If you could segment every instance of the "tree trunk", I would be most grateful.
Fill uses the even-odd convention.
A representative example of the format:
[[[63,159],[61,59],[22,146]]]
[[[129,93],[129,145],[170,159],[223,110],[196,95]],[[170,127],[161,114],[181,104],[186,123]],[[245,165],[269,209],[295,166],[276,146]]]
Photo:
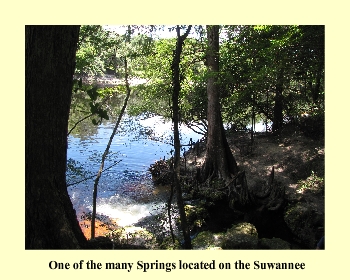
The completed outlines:
[[[187,224],[186,216],[182,196],[182,191],[179,178],[180,174],[180,150],[181,148],[179,134],[179,124],[180,120],[179,103],[179,96],[181,88],[180,73],[180,59],[182,50],[182,46],[184,41],[188,35],[191,28],[191,24],[187,29],[184,35],[180,36],[180,28],[181,27],[177,26],[177,42],[172,64],[173,91],[172,99],[173,107],[174,138],[174,176],[173,183],[176,190],[177,197],[177,201],[181,222],[181,227],[183,232],[185,244],[185,249],[191,249],[191,242],[189,230]]]
[[[315,87],[312,87],[312,98],[314,103],[316,103],[318,100],[321,89],[321,80],[323,76],[323,73],[324,67],[323,63],[319,63],[317,69],[315,80]]]
[[[283,68],[278,71],[277,75],[276,90],[275,99],[273,120],[272,129],[273,133],[275,133],[279,131],[282,127],[283,123],[283,95],[282,97],[283,89]]]
[[[230,180],[232,174],[236,174],[238,170],[237,164],[227,143],[221,115],[220,104],[220,94],[217,86],[219,69],[219,26],[207,26],[208,48],[207,58],[208,70],[208,75],[207,90],[208,102],[207,115],[208,125],[207,136],[206,157],[201,176],[203,181],[209,177],[219,177],[226,181]]]
[[[79,33],[79,26],[25,26],[25,104],[26,108],[25,117],[25,249],[61,249],[66,248],[74,249],[84,247],[86,240],[77,221],[76,214],[67,191],[66,180],[67,140],[68,122],[75,66],[75,56]]]

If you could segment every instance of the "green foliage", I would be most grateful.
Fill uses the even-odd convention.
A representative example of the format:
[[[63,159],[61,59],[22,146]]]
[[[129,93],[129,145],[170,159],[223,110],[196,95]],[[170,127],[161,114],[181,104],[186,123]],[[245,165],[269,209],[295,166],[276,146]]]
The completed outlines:
[[[324,179],[321,177],[319,177],[312,171],[310,176],[305,180],[302,180],[298,182],[297,193],[303,193],[306,191],[313,193],[323,193],[324,191]]]
[[[284,121],[291,121],[299,118],[302,113],[312,111],[316,106],[320,113],[324,108],[324,26],[270,25],[222,26],[221,31],[219,84],[223,119],[225,123],[233,123],[241,127],[251,123],[252,114],[268,122],[274,119],[275,96],[277,84],[282,83],[283,90],[282,101]],[[83,26],[80,37],[79,48],[77,54],[77,73],[101,73],[107,68],[113,69],[119,78],[124,72],[123,57],[130,57],[129,70],[130,76],[146,79],[147,83],[137,88],[137,102],[132,102],[127,113],[134,115],[147,112],[171,118],[171,95],[172,89],[171,66],[176,39],[153,39],[151,31],[162,27],[156,26],[129,26],[123,36],[104,29],[100,26]],[[195,26],[198,37],[185,39],[180,66],[181,74],[180,113],[182,122],[192,125],[204,124],[204,130],[207,111],[206,84],[207,77],[206,60],[206,38],[203,38],[203,27]],[[91,111],[97,112],[97,105],[91,105]],[[100,120],[107,116],[100,110]],[[282,76],[283,80],[278,80],[278,75]],[[93,102],[95,96],[90,96]]]
[[[86,91],[91,100],[92,101],[96,101],[98,96],[99,96],[98,92],[97,91],[97,87],[92,87],[94,88],[91,88]],[[93,111],[92,113],[94,113]]]
[[[99,120],[98,122],[94,117],[91,122],[95,125],[97,125],[101,123],[103,119],[108,120],[109,120],[109,118],[107,110],[103,108],[103,102],[98,99],[104,100],[102,99],[109,96],[106,94],[110,93],[110,91],[106,91],[103,89],[99,89],[95,86],[83,85],[81,79],[74,81],[73,92],[74,92],[73,99],[76,99],[75,95],[79,94],[80,95],[86,93],[89,98],[88,104],[89,106],[89,112],[92,116],[96,116],[100,119]]]
[[[174,39],[163,39],[156,42],[152,51],[148,56],[143,59],[148,62],[142,64],[142,71],[139,77],[148,80],[147,84],[138,88],[138,95],[142,102],[132,103],[129,108],[129,113],[136,115],[145,112],[160,115],[167,117],[171,116],[170,104],[171,88],[171,65],[172,53],[175,43]]]
[[[192,244],[194,249],[205,249],[205,250],[217,248],[221,247],[222,240],[224,236],[224,233],[213,233],[209,231],[205,231],[201,232],[193,239]]]
[[[111,69],[116,73],[117,77],[124,77],[124,57],[128,57],[131,62],[130,68],[136,71],[138,68],[142,68],[141,62],[136,60],[149,54],[153,47],[153,39],[145,34],[134,35],[137,28],[135,26],[128,28],[125,34],[121,35],[113,31],[106,30],[98,25],[83,25],[81,27],[78,48],[76,55],[76,74],[93,76],[105,73],[107,68]]]
[[[205,207],[204,202],[202,205],[198,205],[194,206],[190,205],[185,205],[185,209],[187,221],[189,225],[190,230],[194,229],[195,228],[200,228],[204,225],[205,221],[205,217],[206,219],[208,217],[208,213]]]
[[[142,101],[131,105],[128,112],[135,115],[146,112],[170,118],[172,114],[171,107],[172,81],[172,72],[171,68],[173,52],[175,48],[176,39],[161,39],[154,42],[154,47],[152,51],[145,59],[148,62],[144,64],[140,77],[148,80],[147,84],[138,88],[138,95]],[[206,119],[206,68],[204,64],[205,50],[205,44],[196,39],[189,38],[185,40],[180,64],[181,80],[181,88],[179,104],[181,112],[181,121],[187,123],[197,122]]]
[[[170,236],[165,238],[164,239],[160,245],[159,248],[161,249],[168,250],[172,250],[181,249],[181,245],[179,241],[176,239],[174,244],[172,239]]]
[[[227,40],[223,40],[220,52],[221,66],[221,89],[224,121],[245,124],[249,123],[253,113],[252,109],[265,120],[272,121],[274,111],[276,90],[278,83],[282,83],[283,91],[282,97],[283,111],[283,118],[288,121],[298,118],[306,107],[310,107],[311,103],[317,102],[317,105],[311,105],[311,107],[323,107],[323,95],[324,57],[322,53],[324,47],[322,26],[315,27],[299,26],[226,26],[225,31],[227,35]],[[282,80],[277,79],[279,75],[283,77]]]
[[[92,75],[101,74],[105,71],[105,67],[108,62],[111,58],[113,54],[113,46],[114,42],[111,38],[110,33],[102,28],[102,26],[96,25],[83,25],[80,29],[78,48],[76,54],[76,74],[81,74]]]

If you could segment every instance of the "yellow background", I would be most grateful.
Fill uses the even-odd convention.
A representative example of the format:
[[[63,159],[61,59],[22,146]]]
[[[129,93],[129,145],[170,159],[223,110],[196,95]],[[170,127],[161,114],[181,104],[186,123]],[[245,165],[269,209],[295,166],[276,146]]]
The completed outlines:
[[[208,279],[208,277],[231,279],[241,277],[249,279],[320,279],[335,277],[345,280],[349,274],[348,254],[350,238],[347,213],[349,204],[348,156],[347,119],[344,115],[350,111],[349,105],[349,30],[347,1],[306,1],[224,1],[121,1],[61,1],[56,2],[46,1],[7,1],[2,3],[1,35],[1,119],[2,123],[1,136],[1,177],[0,268],[3,279],[61,279],[119,279],[123,277],[154,279],[160,278],[175,279],[186,277],[186,279]],[[276,251],[259,250],[199,251],[62,251],[57,250],[43,251],[24,251],[24,111],[24,25],[29,24],[180,24],[319,24],[326,25],[326,226],[326,251],[308,250]],[[237,261],[250,262],[252,267],[255,260],[262,262],[305,262],[306,270],[234,270],[175,270],[168,273],[162,270],[155,270],[144,273],[135,269],[136,263],[132,272],[113,270],[51,270],[47,267],[50,261],[75,263],[81,260],[99,262],[136,262],[140,260],[147,262],[175,262],[177,266],[179,258],[185,262],[195,262],[216,260],[216,264]]]

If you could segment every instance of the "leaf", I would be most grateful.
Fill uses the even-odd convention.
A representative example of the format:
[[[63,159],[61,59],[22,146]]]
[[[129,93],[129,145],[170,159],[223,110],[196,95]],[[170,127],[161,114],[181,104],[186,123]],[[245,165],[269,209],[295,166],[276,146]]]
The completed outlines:
[[[87,93],[92,101],[96,101],[96,100],[98,96],[97,87],[94,87],[92,88],[88,90],[87,89]]]
[[[96,101],[96,100],[98,96],[99,95],[97,91],[97,87],[93,87],[92,91],[92,95],[91,99],[94,101]]]
[[[98,122],[94,119],[92,119],[92,123],[95,125],[98,125]]]
[[[97,112],[97,108],[95,104],[93,102],[89,102],[90,110],[92,114],[98,113]]]
[[[104,119],[109,120],[109,117],[106,110],[101,109],[99,112],[99,116]]]
[[[92,89],[88,89],[86,92],[90,98],[91,100],[92,98]]]

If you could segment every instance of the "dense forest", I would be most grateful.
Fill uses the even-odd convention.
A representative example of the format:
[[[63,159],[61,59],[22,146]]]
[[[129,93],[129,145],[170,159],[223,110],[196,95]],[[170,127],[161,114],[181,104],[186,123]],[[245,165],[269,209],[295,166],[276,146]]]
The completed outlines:
[[[26,214],[26,249],[81,248],[132,249],[315,249],[324,232],[324,212],[325,30],[323,25],[218,25],[198,26],[194,25],[160,26],[26,26],[25,50],[26,60]],[[104,222],[96,211],[100,178],[109,167],[105,164],[111,154],[111,147],[125,115],[149,117],[159,116],[172,122],[171,153],[148,167],[154,184],[166,188],[162,213],[142,225],[143,231],[130,234],[115,221]],[[99,162],[99,171],[92,176],[92,211],[84,216],[84,225],[89,224],[87,231],[78,219],[67,190],[67,174],[79,175],[83,180],[87,179],[78,166],[67,158],[67,137],[72,134],[79,134],[87,124],[96,128],[105,121],[113,122],[113,130]],[[180,128],[182,124],[202,136],[198,141],[182,142]],[[167,232],[160,234],[151,224],[167,225]],[[98,227],[105,228],[101,233],[96,231]],[[153,139],[152,131],[147,131],[148,136]],[[257,131],[258,124],[265,129]]]

